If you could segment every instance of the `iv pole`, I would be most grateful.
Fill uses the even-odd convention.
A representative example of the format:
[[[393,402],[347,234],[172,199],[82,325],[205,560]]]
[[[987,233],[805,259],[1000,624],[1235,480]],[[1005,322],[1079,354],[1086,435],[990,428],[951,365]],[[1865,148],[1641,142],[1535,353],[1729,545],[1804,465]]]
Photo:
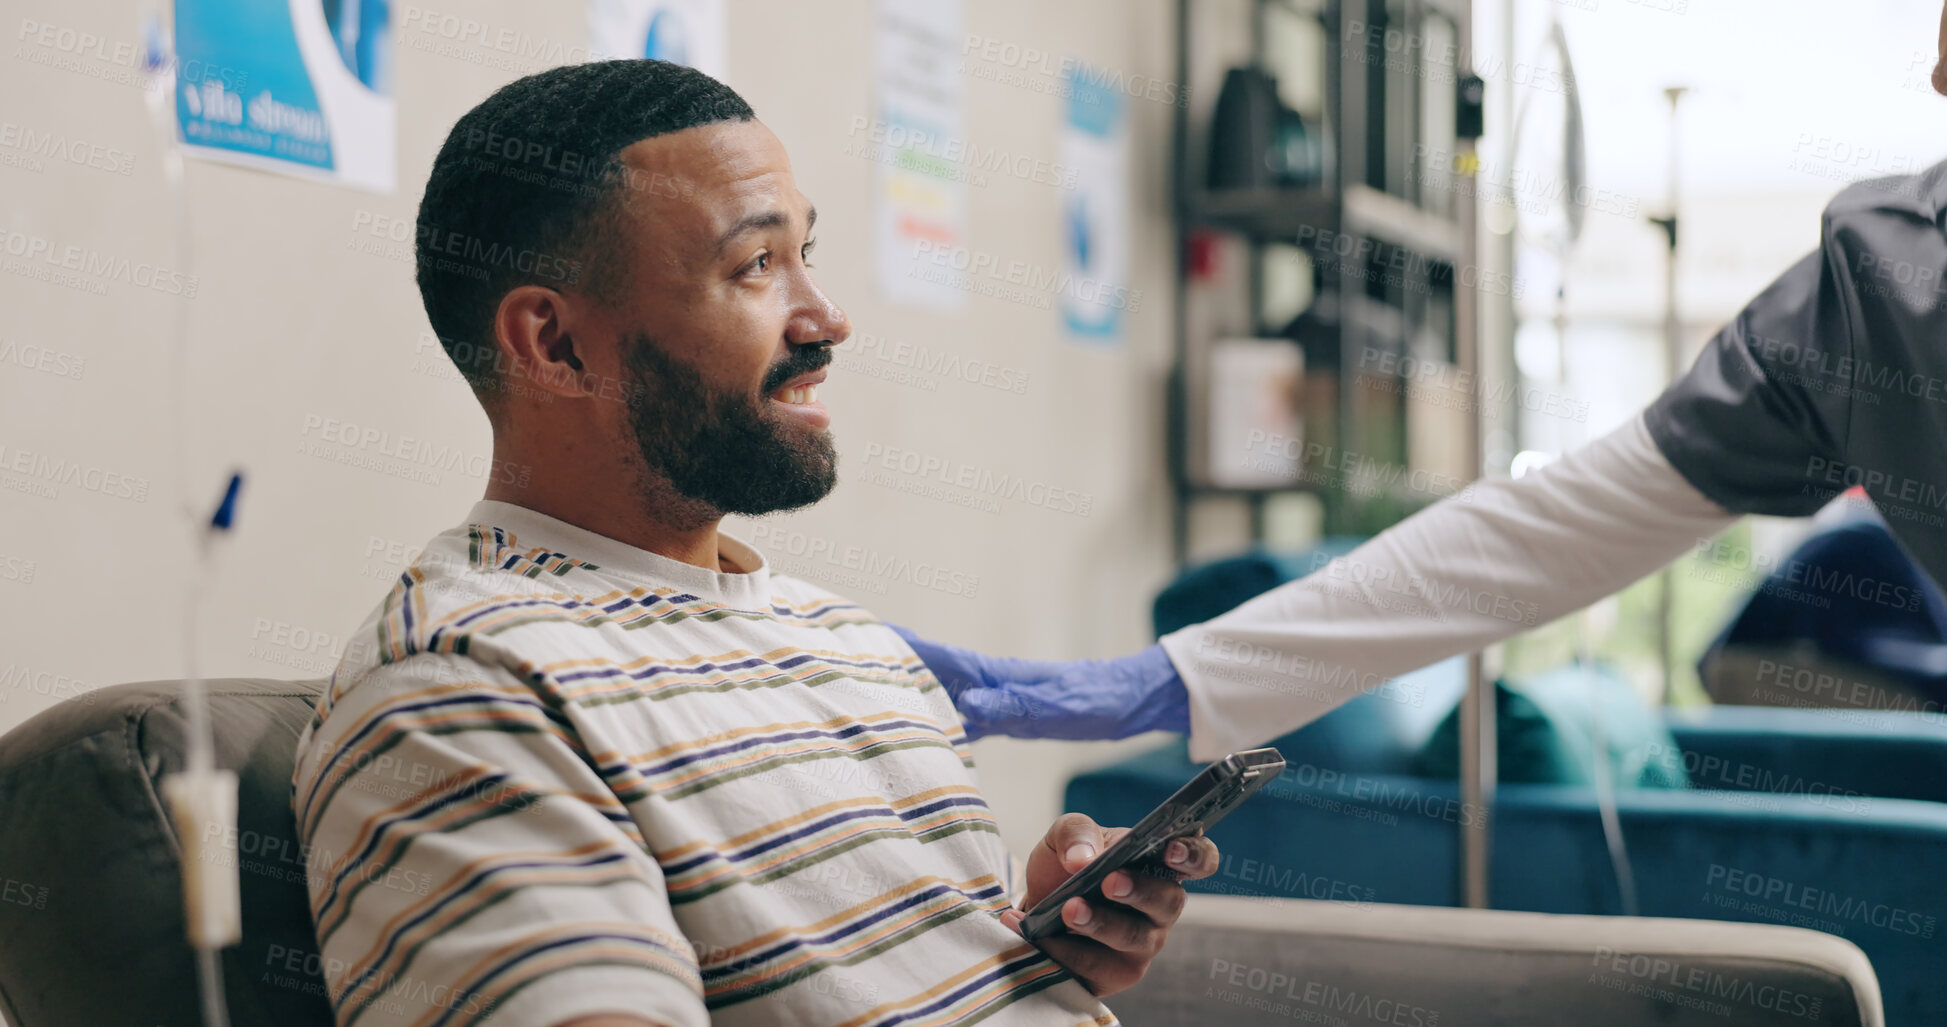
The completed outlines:
[[[1663,90],[1669,106],[1669,128],[1666,214],[1648,219],[1664,230],[1666,241],[1663,331],[1666,386],[1676,378],[1681,369],[1683,343],[1681,322],[1677,301],[1677,265],[1679,188],[1680,178],[1678,111],[1680,102],[1687,88],[1673,85]],[[1674,570],[1667,567],[1659,573],[1656,633],[1664,702],[1668,702],[1674,678],[1676,662],[1673,626]]]

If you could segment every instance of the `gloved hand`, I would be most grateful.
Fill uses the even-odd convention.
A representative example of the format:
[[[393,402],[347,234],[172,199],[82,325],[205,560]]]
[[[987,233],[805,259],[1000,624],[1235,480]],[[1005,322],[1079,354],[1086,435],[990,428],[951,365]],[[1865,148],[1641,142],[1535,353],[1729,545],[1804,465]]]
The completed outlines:
[[[945,688],[961,714],[970,740],[987,735],[1076,740],[1113,740],[1152,730],[1189,733],[1189,701],[1186,687],[1161,645],[1153,645],[1134,655],[1111,660],[1049,661],[997,658],[928,641],[896,625],[891,625],[910,645]]]

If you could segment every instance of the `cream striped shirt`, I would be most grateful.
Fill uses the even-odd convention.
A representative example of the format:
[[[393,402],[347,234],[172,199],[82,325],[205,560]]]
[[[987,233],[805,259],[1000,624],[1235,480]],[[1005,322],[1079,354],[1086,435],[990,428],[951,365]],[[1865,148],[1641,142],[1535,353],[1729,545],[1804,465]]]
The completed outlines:
[[[861,607],[767,568],[756,550],[724,534],[719,547],[739,572],[714,572],[656,555],[514,505],[482,500],[464,525],[436,536],[358,632],[300,742],[293,796],[327,985],[340,1025],[548,1025],[598,1011],[632,1012],[662,1024],[1112,1024],[1113,1017],[1080,983],[999,923],[1014,896],[1010,860],[979,792],[967,743],[948,696],[901,638]]]

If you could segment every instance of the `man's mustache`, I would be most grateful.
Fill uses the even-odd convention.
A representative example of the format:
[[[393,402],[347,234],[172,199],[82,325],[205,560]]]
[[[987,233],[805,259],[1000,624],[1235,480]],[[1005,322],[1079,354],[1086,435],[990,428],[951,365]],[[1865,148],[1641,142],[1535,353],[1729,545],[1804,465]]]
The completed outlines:
[[[834,358],[828,345],[818,344],[796,350],[767,374],[761,393],[767,395],[796,377],[828,366]]]

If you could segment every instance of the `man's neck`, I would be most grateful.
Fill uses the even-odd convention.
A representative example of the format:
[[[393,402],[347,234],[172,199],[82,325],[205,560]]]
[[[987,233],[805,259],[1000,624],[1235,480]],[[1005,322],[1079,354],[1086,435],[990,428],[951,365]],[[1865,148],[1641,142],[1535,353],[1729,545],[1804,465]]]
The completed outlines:
[[[510,482],[493,481],[483,498],[524,507],[583,529],[674,560],[716,572],[740,573],[746,570],[731,563],[721,552],[719,541],[720,514],[696,512],[687,517],[667,518],[652,516],[652,509],[681,509],[695,505],[680,499],[668,504],[647,502],[633,493],[618,494],[616,489],[563,490],[542,488],[535,482],[524,488]]]

